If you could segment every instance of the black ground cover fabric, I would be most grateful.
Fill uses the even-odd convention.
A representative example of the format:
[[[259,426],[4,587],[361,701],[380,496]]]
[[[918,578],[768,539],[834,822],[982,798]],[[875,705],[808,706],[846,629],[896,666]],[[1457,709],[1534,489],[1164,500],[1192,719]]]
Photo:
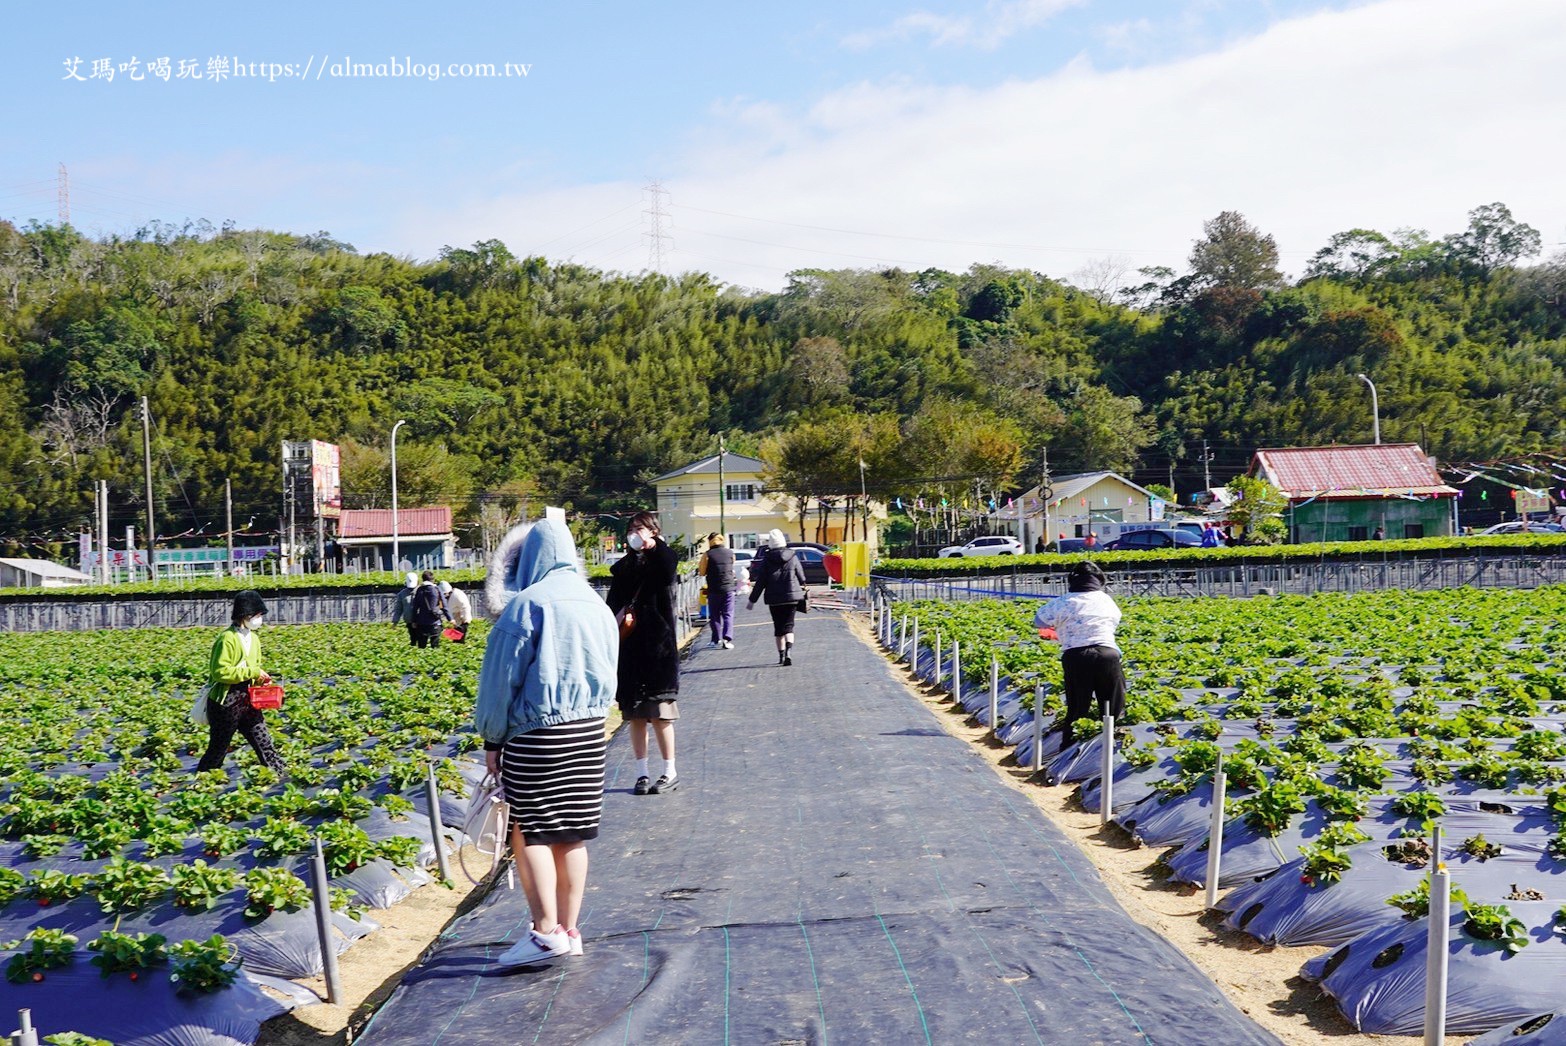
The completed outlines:
[[[681,788],[673,794],[635,798],[629,746],[623,732],[610,744],[608,792],[583,914],[586,955],[534,969],[502,969],[493,960],[527,928],[528,914],[521,892],[500,887],[449,931],[409,974],[361,1038],[374,1046],[511,1042],[731,1042],[1262,1043],[1275,1041],[1225,1001],[1216,987],[1173,947],[1120,911],[1087,859],[1024,798],[911,698],[882,659],[852,638],[841,619],[823,614],[801,618],[793,668],[776,667],[766,618],[741,611],[734,651],[701,648],[685,664],[678,729]]]

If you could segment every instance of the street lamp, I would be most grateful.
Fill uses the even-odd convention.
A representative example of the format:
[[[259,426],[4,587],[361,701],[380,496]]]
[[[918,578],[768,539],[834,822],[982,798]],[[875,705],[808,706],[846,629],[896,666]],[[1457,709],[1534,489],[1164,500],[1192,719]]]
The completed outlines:
[[[1364,373],[1360,373],[1356,376],[1369,387],[1372,400],[1372,405],[1374,433],[1374,445],[1381,445],[1379,422],[1379,410],[1376,386]]]
[[[392,530],[392,571],[398,570],[400,559],[397,493],[396,441],[398,430],[407,420],[399,420],[392,427],[390,441]]]

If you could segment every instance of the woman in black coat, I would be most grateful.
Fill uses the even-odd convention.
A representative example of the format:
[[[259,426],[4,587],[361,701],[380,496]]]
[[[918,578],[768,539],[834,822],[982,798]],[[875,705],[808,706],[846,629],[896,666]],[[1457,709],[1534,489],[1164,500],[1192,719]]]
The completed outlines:
[[[786,536],[776,528],[767,535],[768,548],[755,562],[761,564],[747,604],[752,609],[759,597],[766,603],[774,623],[774,632],[780,666],[791,666],[796,612],[808,599],[803,568],[794,549],[786,547]]]
[[[617,700],[623,718],[628,722],[637,774],[634,795],[659,794],[675,790],[678,785],[675,757],[674,721],[678,719],[679,656],[674,589],[677,579],[678,557],[662,538],[657,514],[644,511],[631,518],[627,539],[632,551],[610,567],[612,580],[607,602],[621,624]],[[650,785],[647,731],[651,723],[664,764],[660,777]]]

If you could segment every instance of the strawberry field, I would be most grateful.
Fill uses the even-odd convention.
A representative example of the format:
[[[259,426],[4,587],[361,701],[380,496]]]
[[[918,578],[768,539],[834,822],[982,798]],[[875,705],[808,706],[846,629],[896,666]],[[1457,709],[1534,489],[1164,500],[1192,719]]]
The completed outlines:
[[[1218,902],[1228,925],[1267,944],[1328,946],[1301,973],[1331,995],[1354,1026],[1376,1034],[1414,1034],[1423,1028],[1426,915],[1431,861],[1445,864],[1454,881],[1448,1031],[1479,1033],[1556,1011],[1566,994],[1566,645],[1557,624],[1566,614],[1566,589],[1468,590],[1225,600],[1124,600],[1120,636],[1129,688],[1125,721],[1117,725],[1110,817],[1145,845],[1157,847],[1173,881],[1205,886],[1214,773],[1221,759],[1228,783]],[[968,603],[900,602],[883,622],[883,642],[911,646],[913,618],[918,620],[917,674],[950,685],[953,643],[960,647],[962,705],[988,723],[992,658],[997,663],[999,736],[1026,766],[1033,759],[1034,691],[1041,686],[1044,727],[1061,712],[1059,649],[1032,634],[1035,599]],[[1048,781],[1077,783],[1084,808],[1102,810],[1102,727],[1085,721],[1064,745],[1059,734],[1047,737],[1038,756]],[[1431,852],[1431,828],[1443,832],[1439,855]]]
[[[266,667],[287,689],[286,705],[266,717],[289,771],[283,782],[237,737],[225,770],[193,773],[208,732],[188,720],[191,701],[203,683],[213,631],[194,629],[0,636],[0,947],[7,980],[0,982],[0,1013],[28,1006],[43,1033],[71,1030],[133,1043],[140,1028],[200,1027],[216,1041],[250,1042],[259,1022],[315,996],[292,981],[321,973],[323,962],[310,900],[308,855],[320,839],[330,882],[337,951],[377,930],[373,915],[430,882],[435,853],[424,790],[429,765],[436,768],[444,824],[459,824],[474,762],[460,757],[478,743],[468,729],[482,641],[414,651],[403,630],[384,625],[269,627],[264,634]]]

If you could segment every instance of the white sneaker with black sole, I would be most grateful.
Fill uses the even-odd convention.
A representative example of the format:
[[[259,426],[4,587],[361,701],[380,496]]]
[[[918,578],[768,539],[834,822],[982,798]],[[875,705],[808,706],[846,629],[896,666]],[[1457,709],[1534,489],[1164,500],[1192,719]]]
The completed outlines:
[[[530,929],[525,937],[494,960],[502,966],[525,966],[547,961],[571,953],[571,938],[562,928],[552,933],[542,934]]]

